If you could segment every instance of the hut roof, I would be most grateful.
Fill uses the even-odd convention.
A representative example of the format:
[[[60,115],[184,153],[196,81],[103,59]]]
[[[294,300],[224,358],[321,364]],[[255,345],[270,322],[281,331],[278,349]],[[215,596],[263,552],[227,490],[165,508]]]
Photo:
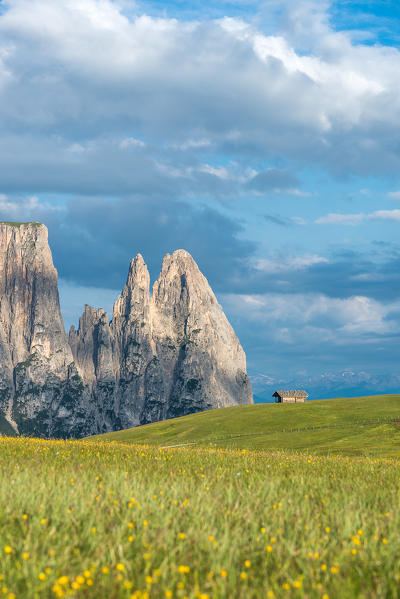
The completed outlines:
[[[286,397],[302,397],[307,398],[308,396],[307,392],[303,390],[277,390],[279,391],[275,391],[274,396],[278,395],[283,398]]]

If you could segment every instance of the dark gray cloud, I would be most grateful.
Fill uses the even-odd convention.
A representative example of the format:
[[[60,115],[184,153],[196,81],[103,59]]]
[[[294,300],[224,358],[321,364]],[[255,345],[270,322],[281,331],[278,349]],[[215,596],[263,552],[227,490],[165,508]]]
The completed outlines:
[[[145,143],[135,137],[105,138],[85,142],[71,141],[64,138],[6,135],[0,138],[0,169],[1,193],[38,192],[93,194],[141,194],[150,197],[178,198],[193,197],[209,197],[218,198],[242,196],[249,193],[246,183],[248,176],[244,167],[237,164],[224,167],[212,166],[197,156],[201,143],[195,141],[187,148],[168,148]]]
[[[363,251],[352,249],[345,251],[338,248],[330,253],[326,259],[308,261],[306,256],[305,265],[301,265],[302,256],[291,255],[287,256],[283,252],[272,255],[270,263],[277,268],[249,268],[245,284],[240,281],[234,281],[234,290],[239,293],[256,293],[278,292],[283,294],[304,293],[320,293],[332,298],[339,298],[343,299],[353,296],[363,296],[384,302],[400,299],[400,246],[396,244],[379,244],[371,243],[369,247]]]
[[[77,199],[68,203],[68,213],[59,229],[52,234],[56,261],[61,265],[63,277],[78,282],[114,288],[120,286],[121,278],[125,276],[130,258],[139,252],[143,254],[154,280],[160,270],[162,257],[168,252],[183,248],[190,252],[216,288],[222,288],[229,284],[230,279],[243,276],[244,272],[243,262],[254,252],[255,244],[249,241],[238,239],[242,229],[240,224],[224,216],[216,210],[202,205],[194,206],[186,202],[124,198],[112,202],[100,199],[91,199],[84,202]],[[73,244],[68,243],[70,239],[74,240]]]
[[[120,289],[124,280],[130,259],[138,252],[142,253],[149,266],[153,279],[158,275],[162,258],[165,254],[181,247],[190,251],[216,291],[224,293],[258,294],[279,292],[283,294],[304,293],[320,293],[332,298],[345,298],[356,295],[369,297],[378,301],[392,301],[400,297],[400,248],[398,244],[376,241],[362,250],[334,248],[326,257],[315,254],[296,254],[287,249],[276,252],[261,260],[256,258],[257,243],[245,237],[242,223],[214,208],[194,202],[172,199],[122,196],[114,199],[91,197],[77,197],[59,205],[34,198],[0,196],[0,218],[7,220],[39,220],[47,224],[55,261],[62,277],[77,284]],[[266,217],[269,222],[286,224],[286,220],[279,215]]]
[[[239,238],[243,228],[240,223],[207,206],[171,199],[167,202],[162,199],[134,198],[124,196],[114,200],[91,197],[75,198],[60,206],[56,206],[30,199],[17,198],[12,201],[0,197],[0,219],[27,220],[31,219],[43,221],[49,227],[49,237],[55,263],[62,278],[80,285],[89,285],[104,288],[120,289],[124,283],[130,259],[138,253],[142,254],[149,267],[154,281],[159,272],[163,255],[182,247],[191,253],[216,290],[230,287],[234,281],[243,279],[247,274],[246,263],[254,253],[256,246],[254,242]]]

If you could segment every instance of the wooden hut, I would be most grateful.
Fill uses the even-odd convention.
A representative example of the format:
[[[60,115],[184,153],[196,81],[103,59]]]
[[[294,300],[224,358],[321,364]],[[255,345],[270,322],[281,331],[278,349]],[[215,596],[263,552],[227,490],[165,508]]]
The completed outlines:
[[[273,395],[276,403],[300,403],[298,402],[304,403],[308,397],[308,394],[303,390],[282,390],[276,391]]]

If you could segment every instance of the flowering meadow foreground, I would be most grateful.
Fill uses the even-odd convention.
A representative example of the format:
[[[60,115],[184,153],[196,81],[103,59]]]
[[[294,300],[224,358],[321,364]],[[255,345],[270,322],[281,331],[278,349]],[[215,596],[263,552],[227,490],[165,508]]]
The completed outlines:
[[[139,599],[152,598],[309,598],[332,599],[390,597],[400,597],[400,462],[394,459],[323,457],[294,454],[185,448],[163,449],[112,443],[76,441],[48,441],[18,438],[0,438],[0,598],[17,599],[70,597]]]

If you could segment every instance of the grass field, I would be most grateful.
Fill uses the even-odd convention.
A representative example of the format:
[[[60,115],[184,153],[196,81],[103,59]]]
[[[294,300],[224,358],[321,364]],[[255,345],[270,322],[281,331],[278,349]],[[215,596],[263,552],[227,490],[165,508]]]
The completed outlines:
[[[400,395],[384,395],[355,398],[346,398],[312,401],[302,404],[271,404],[244,406],[214,410],[95,437],[98,439],[166,446],[187,443],[202,445],[214,444],[219,447],[264,450],[292,450],[322,454],[400,456],[400,424],[395,422],[400,416]]]
[[[261,598],[326,599],[389,599],[400,598],[400,459],[400,429],[396,421],[400,416],[400,395],[317,401],[304,405],[260,405],[216,410],[81,441],[52,441],[0,436],[0,596],[9,599],[35,599],[65,597],[103,599],[257,599]],[[165,447],[184,443],[193,443],[183,447]]]
[[[156,599],[161,598],[199,599],[230,598],[246,599],[273,598],[394,598],[400,596],[400,507],[400,462],[395,459],[332,457],[203,448],[164,449],[104,442],[52,441],[2,437],[0,441],[0,595],[10,599],[37,599],[59,597]]]

